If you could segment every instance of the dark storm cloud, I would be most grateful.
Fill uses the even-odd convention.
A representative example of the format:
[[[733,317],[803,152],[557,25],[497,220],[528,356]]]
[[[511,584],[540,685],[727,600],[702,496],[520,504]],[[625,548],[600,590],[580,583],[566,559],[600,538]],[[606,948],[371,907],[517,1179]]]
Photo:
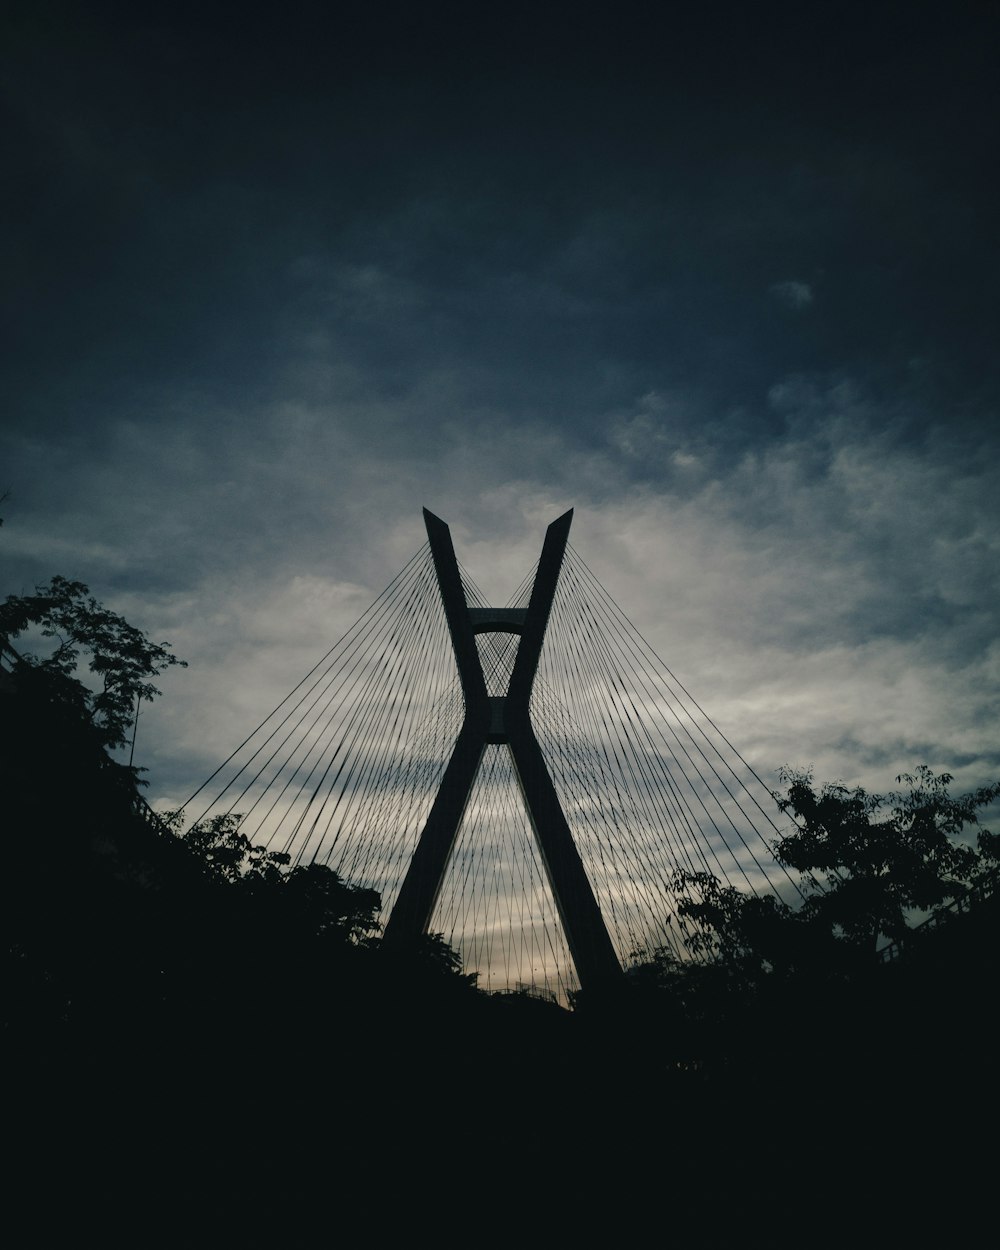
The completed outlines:
[[[995,316],[977,247],[979,160],[970,157],[988,129],[974,25],[955,20],[943,31],[907,5],[905,25],[869,15],[861,26],[781,8],[750,18],[737,7],[655,22],[618,13],[615,23],[513,11],[476,24],[452,7],[431,7],[423,21],[383,5],[365,13],[347,6],[324,26],[308,8],[280,22],[253,15],[237,24],[183,13],[145,23],[107,9],[25,25],[9,77],[23,133],[27,203],[13,250],[22,276],[14,325],[32,386],[54,349],[77,387],[76,402],[104,403],[131,378],[224,379],[230,394],[270,385],[283,360],[272,343],[289,300],[288,273],[305,254],[379,270],[430,293],[428,316],[370,337],[354,327],[370,362],[390,379],[420,364],[470,358],[486,367],[492,388],[507,381],[489,360],[520,359],[521,405],[540,414],[570,385],[580,411],[601,412],[620,378],[702,387],[723,404],[761,393],[776,374],[841,366],[881,334],[878,367],[898,369],[916,355],[954,378],[940,343],[973,357],[986,342],[980,318]],[[788,321],[765,296],[789,281],[823,286],[823,317]]]
[[[451,520],[466,564],[501,599],[534,561],[543,524],[576,503],[576,546],[766,766],[783,762],[793,741],[840,772],[938,740],[969,761],[982,751],[996,690],[991,622],[998,527],[989,468],[996,455],[997,262],[987,150],[994,117],[988,14],[883,5],[862,12],[783,6],[618,7],[595,18],[559,5],[485,12],[474,6],[294,6],[271,15],[173,7],[155,17],[105,5],[36,7],[12,22],[5,70],[14,178],[6,216],[7,403],[0,484],[13,486],[2,542],[7,588],[21,590],[57,571],[80,577],[194,662],[149,723],[171,792],[298,676],[419,546],[421,503]]]

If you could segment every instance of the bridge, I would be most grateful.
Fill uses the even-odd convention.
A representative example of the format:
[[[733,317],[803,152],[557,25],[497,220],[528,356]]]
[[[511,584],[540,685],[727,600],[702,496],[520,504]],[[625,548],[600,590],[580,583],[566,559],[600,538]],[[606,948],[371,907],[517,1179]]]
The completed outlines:
[[[442,933],[485,989],[527,989],[566,1001],[575,989],[614,982],[637,953],[665,947],[689,959],[686,923],[676,909],[679,874],[705,872],[749,892],[793,897],[799,887],[769,853],[778,811],[767,787],[627,618],[569,542],[571,510],[548,526],[539,560],[502,607],[490,605],[456,555],[448,525],[425,509],[426,542],[360,618],[184,805],[192,823],[235,817],[250,840],[289,855],[293,864],[321,861],[353,884],[377,889],[382,897],[386,941],[401,941],[425,931]]]

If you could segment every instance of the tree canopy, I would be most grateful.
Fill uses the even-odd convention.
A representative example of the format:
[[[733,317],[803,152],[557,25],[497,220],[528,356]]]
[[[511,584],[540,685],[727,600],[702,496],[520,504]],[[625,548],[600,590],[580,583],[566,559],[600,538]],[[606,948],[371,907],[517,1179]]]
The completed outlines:
[[[873,960],[880,943],[902,940],[927,912],[960,898],[996,874],[1000,865],[1000,837],[980,825],[980,814],[1000,797],[1000,783],[989,784],[957,797],[950,794],[952,775],[922,766],[897,778],[900,789],[880,794],[834,782],[817,787],[808,771],[782,769],[786,790],[774,796],[780,809],[794,818],[794,826],[776,839],[773,849],[777,861],[800,876],[801,897],[796,907],[770,893],[754,896],[703,872],[678,872],[674,883],[679,893],[678,916],[687,924],[686,946],[697,962],[723,966],[746,985],[759,984],[761,977],[848,968]],[[683,978],[685,966],[663,951],[639,954],[640,979],[673,983]]]
[[[984,786],[956,798],[948,791],[954,777],[946,772],[936,775],[924,764],[913,774],[903,774],[895,779],[903,788],[883,795],[870,793],[860,786],[851,790],[838,781],[816,788],[809,772],[782,770],[788,792],[775,796],[781,810],[796,817],[796,828],[778,839],[774,849],[779,862],[803,874],[810,890],[805,910],[847,941],[872,951],[881,937],[896,939],[905,937],[915,913],[924,912],[964,895],[1000,862],[1000,837],[979,826],[979,813],[1000,797],[1000,782]],[[974,846],[966,836],[966,828],[978,830]]]
[[[21,655],[22,665],[36,669],[41,677],[57,679],[49,684],[50,695],[58,702],[73,703],[86,713],[108,749],[125,746],[139,701],[152,701],[160,692],[151,679],[175,664],[185,668],[187,663],[171,653],[168,642],[154,643],[141,631],[97,601],[84,583],[56,576],[29,596],[8,596],[0,606],[0,637],[9,643],[34,626],[38,628],[42,637],[56,640],[53,652],[46,656]],[[82,651],[89,652],[89,671],[98,677],[101,686],[94,691],[76,677]]]
[[[240,830],[241,815],[229,812],[194,825],[181,835],[182,841],[194,854],[208,880],[238,888],[243,895],[265,901],[271,910],[284,912],[301,930],[317,936],[337,936],[363,946],[379,932],[380,895],[376,890],[349,885],[329,866],[315,862],[290,867],[290,856],[254,843]],[[167,817],[167,823],[177,826],[177,819]]]

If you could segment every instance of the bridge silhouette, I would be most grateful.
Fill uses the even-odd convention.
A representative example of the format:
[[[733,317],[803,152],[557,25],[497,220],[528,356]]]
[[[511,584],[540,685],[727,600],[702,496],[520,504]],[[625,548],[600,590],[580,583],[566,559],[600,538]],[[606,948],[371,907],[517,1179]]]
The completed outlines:
[[[666,947],[679,959],[692,959],[687,922],[677,913],[677,891],[702,872],[747,891],[792,897],[799,885],[770,854],[779,809],[765,784],[623,614],[568,540],[572,510],[549,525],[540,558],[503,607],[491,606],[456,558],[448,525],[424,509],[428,540],[362,616],[183,806],[194,824],[228,817],[252,841],[290,856],[292,864],[323,862],[349,882],[381,892],[386,942],[441,932],[485,989],[525,989],[567,1002],[574,989],[612,983],[639,953]]]

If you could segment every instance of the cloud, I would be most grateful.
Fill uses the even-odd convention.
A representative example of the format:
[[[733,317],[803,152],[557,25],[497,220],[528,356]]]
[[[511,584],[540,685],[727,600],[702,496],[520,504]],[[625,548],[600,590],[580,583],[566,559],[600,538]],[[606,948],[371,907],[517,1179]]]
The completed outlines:
[[[787,308],[793,311],[800,311],[810,306],[814,301],[814,294],[812,288],[808,283],[797,280],[787,280],[774,283],[769,288],[770,294]]]
[[[1000,576],[1000,541],[988,456],[950,446],[946,431],[917,445],[902,436],[885,411],[855,383],[790,378],[772,389],[787,433],[732,461],[710,457],[667,399],[644,394],[630,413],[609,421],[603,447],[560,429],[493,418],[462,421],[461,384],[430,426],[423,393],[365,399],[358,392],[331,404],[262,406],[252,417],[184,410],[151,426],[118,423],[102,462],[54,473],[32,517],[9,516],[3,540],[25,527],[7,552],[29,583],[59,571],[87,579],[99,595],[157,637],[168,637],[192,668],[168,677],[168,698],[145,714],[143,756],[173,798],[195,785],[361,612],[424,540],[419,508],[425,504],[451,523],[459,558],[493,601],[503,602],[536,560],[545,525],[569,506],[577,507],[571,541],[636,625],[759,770],[813,761],[819,774],[886,784],[885,769],[912,767],[919,752],[964,759],[962,777],[981,780],[992,765],[989,734],[1000,687],[991,617]],[[635,459],[661,468],[637,477]]]
[[[419,509],[426,504],[451,523],[461,560],[501,603],[533,564],[546,522],[575,505],[574,544],[657,648],[753,747],[762,768],[793,760],[798,750],[848,776],[863,768],[892,721],[894,742],[938,742],[968,756],[995,687],[987,658],[999,527],[987,468],[995,450],[967,416],[956,426],[920,397],[878,394],[860,371],[790,367],[773,343],[751,344],[726,322],[727,290],[684,271],[692,254],[701,266],[714,236],[693,211],[671,213],[665,243],[659,213],[577,208],[557,223],[536,210],[505,232],[481,199],[425,195],[355,220],[326,246],[306,227],[234,256],[235,271],[270,274],[274,285],[250,302],[259,323],[225,322],[240,350],[160,375],[102,384],[69,370],[53,390],[40,383],[21,435],[4,437],[4,481],[14,488],[1,538],[9,588],[20,590],[59,572],[78,577],[156,636],[171,637],[200,680],[170,675],[172,708],[148,710],[149,757],[173,787],[200,770],[258,697],[262,712],[299,661],[324,650],[345,614],[314,605],[371,600],[423,541]],[[893,691],[905,665],[931,690],[910,723]],[[815,298],[808,283],[794,279],[772,284],[770,295],[794,311]],[[943,673],[972,700],[964,713],[930,674]],[[895,713],[873,717],[864,689]],[[744,283],[759,312],[759,279]],[[801,699],[785,688],[788,673],[800,684]],[[261,613],[288,629],[265,629]],[[774,682],[772,702],[757,677]],[[866,680],[854,683],[851,656]]]

